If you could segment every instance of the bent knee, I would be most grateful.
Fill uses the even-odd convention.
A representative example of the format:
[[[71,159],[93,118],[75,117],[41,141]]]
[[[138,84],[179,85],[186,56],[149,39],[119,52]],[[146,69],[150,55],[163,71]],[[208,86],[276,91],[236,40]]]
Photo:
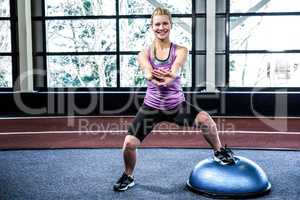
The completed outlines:
[[[196,117],[196,120],[198,124],[210,124],[210,123],[212,120],[208,113],[203,111],[202,111],[198,113]]]
[[[138,139],[133,137],[133,136],[128,137],[128,135],[125,139],[124,143],[123,148],[127,150],[134,150],[138,147],[140,143]]]
[[[135,143],[131,142],[127,142],[123,144],[125,145],[122,147],[126,150],[134,150],[138,147],[137,146]]]

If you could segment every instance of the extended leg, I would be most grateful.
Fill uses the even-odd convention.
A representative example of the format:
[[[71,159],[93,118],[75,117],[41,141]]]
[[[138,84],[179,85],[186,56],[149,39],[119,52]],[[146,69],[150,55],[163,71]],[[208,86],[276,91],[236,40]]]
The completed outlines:
[[[123,149],[123,153],[124,163],[125,168],[124,172],[117,182],[114,184],[113,189],[116,191],[125,191],[129,188],[134,186],[135,185],[133,176],[132,175],[136,162],[136,147],[140,145],[140,141],[136,137],[131,135],[127,135],[124,141]]]
[[[136,149],[140,144],[140,141],[136,137],[131,135],[127,135],[124,141],[123,148],[123,156],[125,169],[125,173],[128,175],[132,175],[136,164],[136,160],[137,156]]]
[[[216,124],[207,112],[202,111],[197,114],[195,121],[198,127],[200,127],[201,131],[202,131],[203,135],[206,140],[212,147],[215,151],[220,151],[220,150],[222,146],[219,137]]]
[[[226,147],[222,147],[217,129],[216,123],[213,120],[207,112],[202,111],[200,112],[199,112],[196,118],[196,124],[201,127],[200,128],[206,141],[212,146],[215,152],[214,155],[215,160],[219,161],[225,164],[230,164],[234,163],[234,160],[233,153],[230,149]]]

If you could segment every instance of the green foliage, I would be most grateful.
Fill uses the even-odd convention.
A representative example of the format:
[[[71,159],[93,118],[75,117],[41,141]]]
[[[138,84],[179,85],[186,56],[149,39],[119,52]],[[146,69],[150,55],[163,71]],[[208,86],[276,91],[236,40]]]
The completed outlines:
[[[235,71],[236,69],[235,63],[236,64],[235,60],[231,60],[229,64],[229,70],[231,71]]]
[[[7,77],[7,73],[5,71],[1,70],[0,71],[0,87],[9,87],[8,84]]]
[[[84,10],[87,15],[91,13],[92,13],[92,9],[90,0],[84,0],[83,2],[83,6]]]
[[[136,72],[134,76],[134,85],[138,87],[142,87],[146,85],[146,81],[143,74],[140,70],[136,70]],[[129,66],[134,66],[136,65],[136,61],[135,57],[131,56],[133,57],[130,57],[129,62]]]

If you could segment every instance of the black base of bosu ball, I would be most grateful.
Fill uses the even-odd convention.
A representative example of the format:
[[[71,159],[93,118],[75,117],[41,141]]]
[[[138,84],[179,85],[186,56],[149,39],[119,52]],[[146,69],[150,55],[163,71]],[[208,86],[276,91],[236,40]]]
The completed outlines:
[[[199,162],[195,167],[191,173],[188,181],[187,182],[188,189],[194,192],[200,193],[200,194],[214,198],[244,198],[255,197],[263,195],[268,193],[271,189],[271,185],[264,171],[254,162],[244,157],[239,156],[235,156],[235,164],[225,165],[216,161],[212,158],[208,158]]]

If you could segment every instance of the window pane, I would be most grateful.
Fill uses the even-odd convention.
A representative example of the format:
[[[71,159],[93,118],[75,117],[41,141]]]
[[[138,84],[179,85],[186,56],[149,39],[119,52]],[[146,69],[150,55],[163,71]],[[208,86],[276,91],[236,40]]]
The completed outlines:
[[[115,4],[116,4],[114,0],[108,0],[110,1],[104,0],[67,0],[63,1],[59,0],[46,0],[45,4],[46,16],[81,16],[102,15],[114,15],[115,13]]]
[[[0,17],[10,17],[10,7],[9,0],[1,0],[0,3]]]
[[[149,19],[120,19],[120,33],[120,49],[123,51],[138,51],[145,48],[145,47],[150,45],[153,38],[153,34],[150,28],[149,23]],[[191,19],[187,18],[174,18],[173,20],[174,22],[171,34],[171,41],[178,44],[185,46],[190,50],[192,45],[191,24]]]
[[[279,50],[296,49],[300,49],[300,27],[295,24],[299,24],[300,16],[258,16],[253,17],[232,17],[230,27],[231,30],[230,35],[230,50]]]
[[[150,28],[148,19],[120,19],[120,50],[123,51],[135,50],[137,51],[142,49],[146,46],[150,44],[152,39],[153,39],[152,34],[149,28]]]
[[[12,87],[12,60],[10,56],[0,56],[0,88],[8,87]]]
[[[77,52],[100,51],[114,51],[116,48],[116,29],[115,20],[107,19],[102,19],[100,20],[49,20],[46,22],[47,30],[47,51],[54,52]]]
[[[181,83],[182,87],[191,87],[192,85],[192,57],[190,54],[187,59],[187,61],[183,67],[181,73]]]
[[[145,87],[146,85],[146,81],[141,70],[139,70],[138,64],[136,58],[138,56],[134,55],[123,55],[121,56],[120,57],[120,83],[121,87]]]
[[[195,55],[195,73],[197,73],[193,76],[195,76],[195,86],[198,87],[205,87],[206,83],[206,55]],[[190,58],[190,63],[192,59],[191,60],[191,55]]]
[[[226,11],[226,1],[228,0],[217,0],[216,3],[216,13],[225,13]]]
[[[195,32],[194,34],[199,37],[195,37],[195,46],[196,50],[205,50],[206,48],[206,43],[205,39],[206,31],[206,19],[204,18],[196,18],[196,25]]]
[[[197,14],[200,13],[205,13],[206,11],[206,0],[199,0],[195,1],[195,10]],[[217,0],[219,1],[216,1],[217,5],[218,8],[218,2],[221,0]]]
[[[146,87],[146,81],[144,78],[143,71],[139,70],[138,63],[136,59],[136,55],[124,55],[120,57],[121,62],[120,64],[121,74],[120,78],[121,82],[121,87]],[[191,80],[192,75],[191,70],[191,55],[190,57],[189,55],[188,60],[186,63],[183,67],[181,74],[181,82],[183,87],[191,87],[192,83],[192,78]]]
[[[298,0],[242,0],[244,1],[238,0],[231,0],[230,6],[231,12],[299,12],[300,10],[300,1]]]
[[[48,78],[48,87],[116,87],[116,78],[117,74],[116,65],[116,56],[48,56],[47,60]]]
[[[10,22],[5,20],[4,21],[0,21],[0,52],[11,52],[11,37],[10,26]]]
[[[121,0],[119,4],[120,10],[120,14],[124,15],[137,14],[151,14],[156,7],[161,6],[168,8],[172,14],[191,14],[192,12],[192,5],[191,0],[171,0],[173,1],[167,0],[159,0],[155,1],[143,0]]]
[[[284,54],[278,53],[276,54],[231,54],[230,59],[230,78],[229,85],[235,87],[300,87],[300,54]]]

